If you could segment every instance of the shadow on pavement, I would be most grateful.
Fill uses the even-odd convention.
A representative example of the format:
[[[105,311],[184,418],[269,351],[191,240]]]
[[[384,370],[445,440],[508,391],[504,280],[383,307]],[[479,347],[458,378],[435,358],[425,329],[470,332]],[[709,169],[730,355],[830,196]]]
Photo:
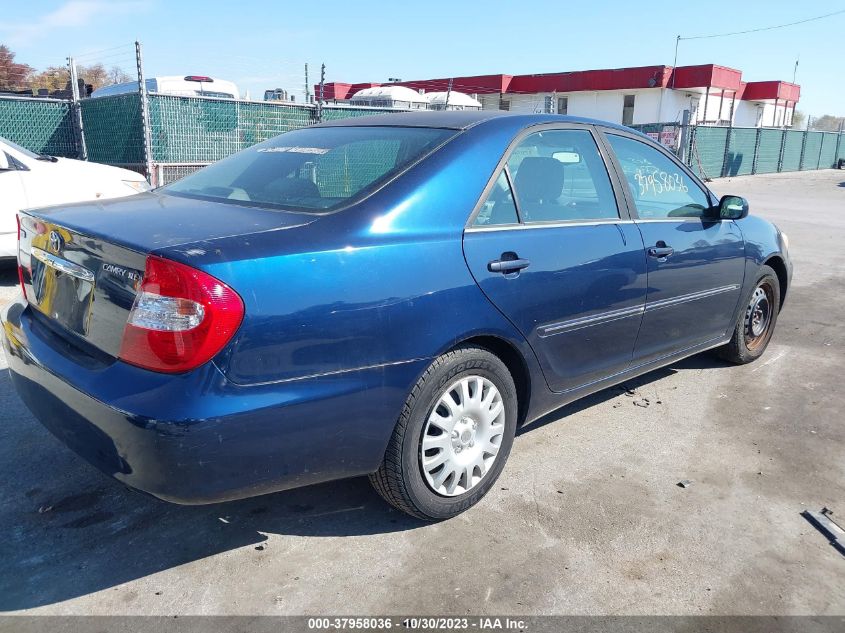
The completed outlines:
[[[388,533],[415,529],[426,525],[388,506],[376,495],[365,478],[335,482],[234,502],[204,506],[176,506],[136,492],[107,477],[76,456],[36,422],[16,396],[7,372],[0,374],[0,504],[0,526],[4,526],[0,547],[0,612],[29,609],[100,591],[164,570],[246,546],[260,547],[270,534],[328,537]],[[619,395],[621,388],[615,386],[560,409],[517,431],[520,435]],[[724,366],[710,355],[699,355],[628,382],[621,389],[636,389],[677,371]]]
[[[732,366],[709,352],[704,352],[677,362],[667,367],[655,370],[616,386],[610,387],[557,409],[518,429],[516,435],[520,436],[596,405],[613,399],[629,390],[634,391],[644,386],[658,381],[679,371],[695,369],[712,369]]]
[[[184,564],[246,546],[260,546],[270,533],[319,537],[377,534],[410,530],[425,525],[386,505],[363,477],[237,501],[204,506],[181,506],[170,504],[129,489],[85,463],[39,425],[18,400],[6,371],[0,374],[0,521],[3,531],[0,541],[0,612],[26,609],[55,603],[102,590]]]

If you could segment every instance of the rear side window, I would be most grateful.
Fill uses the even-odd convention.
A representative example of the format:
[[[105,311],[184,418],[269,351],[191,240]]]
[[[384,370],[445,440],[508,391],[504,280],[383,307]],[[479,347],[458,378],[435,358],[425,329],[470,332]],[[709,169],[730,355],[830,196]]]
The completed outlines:
[[[320,213],[328,212],[351,203],[373,191],[414,162],[428,154],[454,135],[457,131],[434,128],[388,127],[328,127],[304,129],[287,133],[238,153],[163,188],[163,192],[182,196],[219,201],[225,200],[266,207]]]
[[[591,133],[586,130],[548,130],[529,135],[512,151],[507,163],[512,180],[520,213],[524,222],[571,221],[605,219],[618,219],[619,215],[615,197],[605,165]]]
[[[709,200],[705,193],[681,167],[657,149],[641,141],[608,133],[607,138],[613,149],[620,164],[635,204],[638,216],[643,219],[659,219],[675,217],[701,217],[709,206]]]
[[[513,224],[518,223],[518,217],[511,189],[504,170],[502,170],[479,211],[474,222],[474,226],[483,226]]]

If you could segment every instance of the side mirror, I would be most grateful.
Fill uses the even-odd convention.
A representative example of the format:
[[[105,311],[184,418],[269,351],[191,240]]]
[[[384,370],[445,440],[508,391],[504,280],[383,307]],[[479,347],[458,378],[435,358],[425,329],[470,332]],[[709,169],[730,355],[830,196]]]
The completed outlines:
[[[747,200],[741,196],[726,195],[721,198],[718,206],[719,218],[726,220],[738,220],[746,217],[749,212],[749,205]]]
[[[0,149],[0,171],[7,171],[12,169],[9,162],[8,156]]]

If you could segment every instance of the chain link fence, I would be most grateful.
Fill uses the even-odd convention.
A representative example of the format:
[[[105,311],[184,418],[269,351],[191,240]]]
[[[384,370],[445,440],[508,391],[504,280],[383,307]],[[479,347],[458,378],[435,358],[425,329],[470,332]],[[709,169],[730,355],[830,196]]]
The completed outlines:
[[[845,159],[845,135],[841,132],[805,131],[779,129],[702,126],[691,126],[689,133],[689,145],[683,155],[691,169],[706,180],[721,177],[834,168]]]
[[[34,152],[66,157],[76,157],[79,151],[77,146],[71,112],[71,105],[69,101],[39,98],[3,97],[0,101],[0,136]]]
[[[392,112],[398,110],[328,105],[295,104],[153,94],[148,95],[150,157],[146,157],[141,93],[82,99],[78,102],[39,98],[0,97],[0,135],[35,152],[75,158],[83,156],[83,148],[87,148],[87,158],[95,162],[127,167],[146,174],[154,185],[167,184],[231,154],[282,133],[324,121]],[[842,133],[831,132],[706,126],[683,126],[676,123],[656,123],[634,127],[672,149],[700,176],[706,179],[729,176],[832,168],[845,158],[845,143]],[[78,107],[83,129],[78,129],[74,110]]]
[[[144,163],[143,129],[141,122],[141,100],[138,92],[80,100],[79,105],[82,115],[83,126],[89,161],[131,168],[143,173]]]

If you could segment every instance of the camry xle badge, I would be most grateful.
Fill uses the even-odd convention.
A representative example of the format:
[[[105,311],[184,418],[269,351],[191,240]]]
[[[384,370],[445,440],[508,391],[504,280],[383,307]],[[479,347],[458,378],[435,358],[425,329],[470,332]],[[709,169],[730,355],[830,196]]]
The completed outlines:
[[[51,231],[49,238],[50,242],[49,243],[50,249],[52,252],[57,254],[61,251],[64,241],[61,235],[56,231]]]

